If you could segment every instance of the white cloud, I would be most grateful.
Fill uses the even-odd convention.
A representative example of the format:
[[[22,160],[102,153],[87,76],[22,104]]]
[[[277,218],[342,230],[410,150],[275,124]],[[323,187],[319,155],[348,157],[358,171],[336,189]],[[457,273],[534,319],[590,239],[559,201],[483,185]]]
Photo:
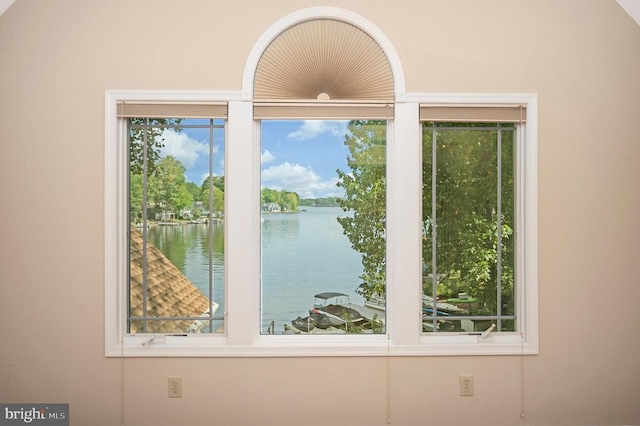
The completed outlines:
[[[182,132],[178,133],[170,129],[165,129],[162,134],[164,146],[161,150],[161,156],[172,156],[179,160],[187,170],[192,168],[200,155],[209,155],[209,146],[207,142],[200,142],[191,138],[186,134]],[[216,151],[214,146],[214,153]]]
[[[275,156],[265,149],[263,153],[261,155],[261,164],[264,164],[275,160]]]
[[[308,140],[323,134],[328,133],[333,136],[344,136],[347,132],[348,121],[338,120],[339,121],[331,120],[304,120],[300,129],[297,130],[288,134],[288,139],[301,140]]]
[[[335,186],[339,179],[335,176],[329,180],[324,180],[309,167],[285,162],[285,163],[267,168],[262,171],[262,185],[269,188],[277,190],[285,189],[288,191],[297,192],[301,198],[314,198],[330,196],[336,196],[341,194],[340,189]]]
[[[200,175],[200,185],[210,176],[216,177],[222,175],[215,174],[217,173],[212,174],[206,173],[204,173]]]

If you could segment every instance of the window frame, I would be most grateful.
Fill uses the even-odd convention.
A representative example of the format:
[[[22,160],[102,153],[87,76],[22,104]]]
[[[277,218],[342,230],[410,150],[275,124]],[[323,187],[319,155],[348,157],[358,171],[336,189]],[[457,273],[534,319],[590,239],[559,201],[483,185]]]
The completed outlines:
[[[484,339],[476,335],[448,333],[437,333],[421,334],[420,339],[420,346],[427,346],[430,355],[539,354],[538,309],[538,136],[538,100],[536,94],[412,94],[407,96],[407,102],[417,102],[421,104],[438,104],[448,106],[465,106],[519,104],[526,108],[526,120],[522,123],[516,124],[516,162],[515,175],[516,195],[515,206],[516,261],[514,281],[516,300],[517,332],[492,332]]]
[[[394,118],[387,123],[387,313],[386,335],[338,335],[314,336],[260,335],[260,121],[253,118],[253,101],[240,91],[139,91],[107,90],[105,94],[105,179],[104,186],[105,254],[105,355],[109,357],[182,357],[220,356],[224,357],[297,356],[396,356],[538,354],[537,155],[537,94],[408,94],[400,101],[396,100]],[[125,334],[128,272],[126,228],[128,224],[126,175],[126,128],[117,117],[117,102],[227,102],[228,108],[225,171],[225,334],[197,334],[182,336],[159,334]],[[518,333],[492,333],[485,340],[474,335],[441,333],[425,336],[421,330],[421,163],[422,132],[419,117],[419,104],[476,105],[521,103],[526,106],[527,121],[523,137],[523,149],[517,164],[518,174],[518,232],[523,258],[517,273],[518,298],[517,303],[520,318]]]
[[[522,250],[514,250],[513,263],[506,263],[503,254],[507,243],[512,241],[514,249],[518,239],[503,236],[503,227],[505,223],[510,224],[515,231],[518,225],[515,221],[517,200],[516,182],[521,180],[515,169],[518,154],[518,123],[508,121],[508,118],[501,120],[500,116],[505,117],[503,112],[498,111],[495,119],[481,121],[473,119],[449,121],[445,119],[435,120],[423,118],[421,110],[423,146],[423,204],[428,196],[431,207],[426,213],[423,206],[422,217],[435,218],[435,222],[430,222],[428,231],[424,231],[428,237],[423,237],[423,254],[427,245],[431,255],[423,258],[423,263],[433,265],[438,275],[448,273],[440,268],[441,262],[447,265],[446,257],[438,255],[438,247],[442,241],[439,233],[447,231],[433,231],[440,228],[445,211],[437,207],[439,194],[447,192],[439,186],[439,166],[447,170],[446,154],[439,150],[441,144],[455,145],[458,136],[472,134],[480,139],[484,137],[485,147],[492,146],[495,162],[487,166],[496,171],[496,175],[492,177],[491,182],[496,185],[491,194],[485,192],[486,197],[495,197],[494,212],[495,216],[491,223],[496,225],[496,281],[494,300],[496,304],[495,310],[489,313],[477,314],[471,312],[449,316],[445,314],[424,314],[423,323],[434,325],[437,320],[465,321],[485,321],[483,328],[477,328],[477,324],[470,329],[460,331],[471,333],[485,332],[491,323],[491,331],[500,332],[513,332],[517,330],[503,330],[504,321],[512,321],[517,327],[518,311],[514,309],[511,313],[503,313],[503,305],[509,301],[515,302],[515,294],[509,299],[504,298],[502,282],[503,277],[502,268],[511,267],[514,273],[523,264],[522,259],[517,256]],[[512,220],[504,223],[504,216],[509,214],[504,208],[503,199],[506,195],[503,178],[507,169],[511,169],[513,182],[506,190],[512,194],[514,208],[511,212]],[[437,279],[429,269],[431,278],[423,281],[423,286],[427,287],[425,294],[439,298]],[[513,156],[510,166],[503,162],[505,143],[505,137],[512,142]],[[523,121],[525,113],[518,114],[520,107],[510,108],[509,114],[519,116],[516,120]],[[454,332],[434,328],[430,332],[423,328],[423,334]],[[496,107],[485,107],[477,110],[491,114]],[[431,182],[427,189],[424,184],[426,175]],[[444,163],[441,162],[441,154],[445,155]],[[423,145],[426,137],[429,141],[428,145]],[[477,173],[471,177],[480,178]],[[427,169],[425,158],[430,165]]]

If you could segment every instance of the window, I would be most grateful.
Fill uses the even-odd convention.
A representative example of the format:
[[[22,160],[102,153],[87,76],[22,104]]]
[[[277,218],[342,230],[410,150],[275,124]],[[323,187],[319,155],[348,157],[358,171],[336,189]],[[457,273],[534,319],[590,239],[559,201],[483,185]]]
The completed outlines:
[[[218,333],[224,328],[223,317],[216,313],[224,308],[224,120],[211,118],[190,118],[148,117],[158,106],[133,105],[124,103],[120,105],[120,117],[127,122],[129,165],[128,193],[129,215],[129,268],[127,332],[132,334],[143,333]],[[224,115],[223,107],[213,106],[205,115]],[[177,112],[163,106],[170,117]],[[185,111],[185,115],[197,115],[197,111]]]
[[[386,150],[387,128],[385,120],[261,120],[261,334],[308,334],[316,336],[330,334],[380,334],[385,332],[386,244]]]
[[[426,96],[419,109],[422,142],[421,235],[422,256],[421,287],[422,343],[447,353],[537,353],[537,165],[536,96],[483,95],[473,96]]]
[[[224,282],[224,172],[226,137],[226,103],[199,102],[198,98],[166,102],[162,99],[146,100],[108,94],[107,149],[106,199],[108,211],[106,242],[112,256],[105,279],[118,285],[105,287],[108,301],[117,305],[105,313],[111,323],[107,325],[107,351],[114,355],[114,339],[120,339],[120,350],[123,355],[127,346],[147,346],[167,343],[171,348],[171,340],[191,335],[222,335],[224,331],[225,287]]]
[[[495,328],[496,332],[516,330],[516,320],[514,284],[515,258],[514,246],[515,181],[514,176],[516,129],[513,124],[473,123],[443,123],[431,122],[423,124],[423,305],[423,332],[477,332]]]
[[[538,353],[537,261],[537,95],[435,94],[406,93],[402,64],[390,40],[374,24],[348,10],[315,6],[286,15],[265,31],[249,54],[242,78],[242,91],[107,91],[105,99],[105,349],[107,356],[364,356],[532,354]],[[279,170],[309,172],[310,161],[304,161],[290,140],[280,139],[286,149],[278,152],[267,142],[274,122],[319,124],[331,119],[350,122],[335,178],[343,209],[341,221],[331,217],[332,234],[284,242],[304,224],[291,220],[306,213],[273,213],[331,193],[305,194],[311,187],[273,181],[276,171],[261,163],[272,155],[282,165],[296,166]],[[194,177],[185,169],[177,185],[158,185],[174,154],[152,147],[158,136],[181,138],[196,130],[210,133],[207,141],[210,170]],[[351,288],[357,305],[373,304],[382,313],[365,326],[353,322],[354,312],[343,318],[345,324],[327,333],[309,333],[309,312]],[[184,224],[184,229],[207,229],[192,247],[208,259],[193,270],[180,237],[166,243],[175,226],[160,227],[158,222],[196,221],[203,219],[210,224]],[[303,276],[292,267],[301,242],[324,244],[296,266],[307,274],[323,267],[336,273],[304,291],[299,281]],[[344,284],[328,258],[337,252],[338,242],[328,241],[334,233],[343,238],[339,244],[353,246],[354,263]],[[186,207],[179,188],[189,182],[203,204]],[[464,190],[486,195],[485,204],[463,203]],[[151,268],[164,256],[167,273],[161,281]],[[300,333],[284,334],[284,323],[299,319]],[[304,153],[328,158],[330,150],[304,148]],[[464,159],[482,155],[490,160],[467,167]],[[284,302],[290,293],[305,300],[297,307]],[[444,303],[467,309],[450,315]],[[156,290],[174,285],[165,296]],[[224,194],[224,210],[220,210],[220,191]],[[482,334],[490,324],[497,326],[488,334]],[[215,169],[224,157],[224,169]]]
[[[387,135],[376,139],[379,158],[385,157],[384,176],[384,264],[377,263],[384,276],[384,293],[359,294],[358,305],[379,297],[384,308],[383,327],[370,331],[354,328],[355,335],[347,331],[318,335],[277,332],[275,324],[270,332],[272,302],[292,290],[299,293],[297,272],[287,266],[292,250],[273,249],[265,241],[265,223],[279,236],[285,235],[279,226],[302,226],[268,222],[274,219],[288,222],[293,214],[264,212],[272,202],[285,210],[299,200],[314,200],[303,192],[308,186],[286,188],[274,184],[268,162],[269,155],[281,159],[270,164],[306,164],[293,156],[296,147],[286,136],[317,121],[303,121],[280,109],[281,123],[291,126],[284,137],[283,152],[262,141],[277,123],[260,105],[242,101],[240,93],[109,92],[107,96],[106,227],[106,325],[107,355],[114,356],[258,356],[509,354],[537,353],[536,97],[528,95],[413,95],[371,120],[385,124],[380,132],[366,126],[368,135]],[[147,247],[147,281],[154,248],[173,257],[161,238],[149,234],[154,227],[164,233],[173,233],[174,226],[160,227],[155,221],[197,221],[204,215],[172,206],[154,195],[152,175],[146,178],[147,195],[140,198],[140,185],[130,176],[135,160],[129,160],[129,141],[135,129],[147,134],[147,142],[153,134],[184,138],[193,130],[213,133],[213,143],[207,142],[209,153],[222,143],[212,157],[204,156],[213,166],[208,175],[224,177],[223,262],[218,262],[213,252],[213,293],[208,292],[209,280],[198,289],[202,295],[220,305],[212,315],[199,307],[188,314],[172,313],[173,318],[156,313],[147,287],[147,314],[128,314],[133,298],[129,292],[130,256],[129,236]],[[478,206],[457,205],[460,221],[446,217],[451,212],[438,208],[439,203],[460,200],[456,191],[465,182],[489,188],[483,226],[500,252],[488,250],[494,276],[501,270],[482,302],[483,311],[470,311],[453,321],[439,303],[474,303],[480,295],[470,279],[462,283],[460,261],[450,260],[452,248],[464,243],[468,226],[481,226],[471,220]],[[198,120],[164,113],[164,122],[152,115],[135,113],[135,121],[118,113],[118,104],[163,100],[179,104],[224,101],[228,117]],[[444,104],[481,110],[480,106],[507,104],[523,112],[523,119],[493,121],[485,116],[480,121],[423,115],[430,106]],[[310,289],[303,308],[293,307],[282,318],[282,323],[307,316],[316,294],[342,291],[328,283]],[[283,268],[292,275],[290,287],[270,295],[265,288],[270,267]],[[321,257],[332,253],[331,245],[316,252],[308,270],[324,265]],[[482,153],[492,160],[465,167],[465,155],[475,157]],[[171,327],[185,321],[202,327],[198,333],[193,327],[182,333]],[[203,217],[214,221],[219,203],[208,197],[213,206]],[[494,322],[497,328],[486,337],[475,335]],[[224,282],[216,282],[216,267],[224,268]],[[142,153],[142,169],[149,169],[149,152]],[[356,251],[356,262],[361,268],[366,250]],[[184,224],[184,229],[211,229],[201,224]],[[343,165],[344,176],[358,177],[356,172]],[[191,282],[198,281],[187,269],[181,271]],[[447,171],[457,171],[456,179],[446,181]],[[435,293],[436,313],[427,310]],[[156,163],[166,160],[169,152],[161,151]],[[481,152],[467,152],[471,140]],[[224,170],[215,167],[224,152]],[[341,156],[354,156],[344,144]],[[208,244],[208,230],[199,250]],[[480,176],[491,176],[478,182],[471,180]],[[345,131],[348,140],[356,129]],[[191,179],[185,167],[185,184]],[[436,324],[435,332],[424,323]],[[180,269],[179,252],[174,263]],[[333,218],[329,222],[335,227],[340,224]],[[438,229],[435,241],[431,229]],[[448,233],[449,240],[437,239]],[[145,186],[144,172],[139,178]],[[353,162],[358,167],[367,163]]]

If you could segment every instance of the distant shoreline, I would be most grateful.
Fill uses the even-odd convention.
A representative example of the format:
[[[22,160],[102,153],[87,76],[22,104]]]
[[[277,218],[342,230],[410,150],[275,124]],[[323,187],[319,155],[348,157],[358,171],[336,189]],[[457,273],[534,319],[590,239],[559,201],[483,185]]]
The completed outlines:
[[[338,203],[338,197],[322,197],[324,198],[308,199],[301,199],[299,205],[299,206],[318,207],[340,207]]]

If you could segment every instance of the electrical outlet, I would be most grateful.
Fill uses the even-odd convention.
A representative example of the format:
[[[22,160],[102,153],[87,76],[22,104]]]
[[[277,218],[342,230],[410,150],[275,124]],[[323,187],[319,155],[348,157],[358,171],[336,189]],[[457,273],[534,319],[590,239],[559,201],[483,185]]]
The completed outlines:
[[[182,377],[168,377],[168,398],[182,398]]]
[[[463,396],[473,396],[474,389],[473,382],[473,376],[460,376],[460,395]]]

